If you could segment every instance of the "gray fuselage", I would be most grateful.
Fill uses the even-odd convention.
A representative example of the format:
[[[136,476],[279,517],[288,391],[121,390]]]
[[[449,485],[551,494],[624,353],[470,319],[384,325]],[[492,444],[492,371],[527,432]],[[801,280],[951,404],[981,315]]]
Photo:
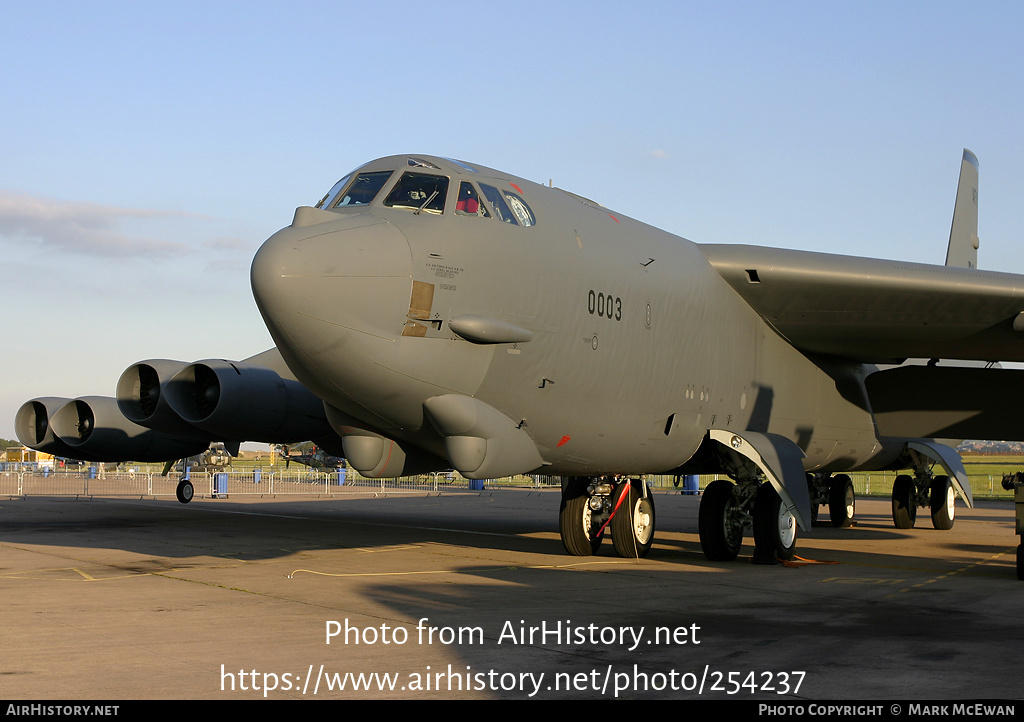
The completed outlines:
[[[377,434],[436,457],[451,458],[445,436],[461,435],[425,412],[425,403],[436,397],[468,397],[499,412],[535,446],[537,455],[513,453],[500,471],[577,475],[656,473],[677,469],[692,457],[711,429],[769,432],[791,439],[805,452],[804,469],[832,471],[880,467],[892,461],[902,447],[879,441],[862,381],[874,366],[805,356],[774,331],[718,274],[696,244],[562,191],[488,170],[431,157],[424,160],[434,168],[410,167],[407,156],[394,156],[366,164],[357,173],[394,171],[370,203],[350,207],[297,209],[294,223],[266,241],[252,263],[252,285],[259,309],[295,377],[327,403],[334,428],[343,435]],[[447,190],[422,200],[426,205],[383,203],[396,195],[404,173],[445,176]],[[496,188],[529,204],[525,223],[504,222],[481,186]],[[458,212],[463,194],[479,194],[482,212]]]

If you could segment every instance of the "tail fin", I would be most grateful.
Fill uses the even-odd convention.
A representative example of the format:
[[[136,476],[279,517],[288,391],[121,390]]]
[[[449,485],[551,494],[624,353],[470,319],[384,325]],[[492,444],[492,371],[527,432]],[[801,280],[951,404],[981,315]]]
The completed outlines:
[[[979,245],[978,229],[978,181],[979,175],[977,158],[971,151],[964,149],[945,264],[947,266],[973,268],[977,268],[977,253]]]

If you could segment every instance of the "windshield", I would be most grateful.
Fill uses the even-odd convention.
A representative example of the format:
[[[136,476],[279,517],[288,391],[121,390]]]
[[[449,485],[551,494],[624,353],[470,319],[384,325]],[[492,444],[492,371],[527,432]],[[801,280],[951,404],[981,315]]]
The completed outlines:
[[[316,208],[338,208],[369,205],[373,200],[390,177],[393,172],[392,170],[359,173],[351,183],[352,173],[337,182],[327,195],[317,204]]]
[[[330,190],[315,206],[317,208],[329,207],[328,204],[333,201],[337,195],[348,183],[352,177],[352,174],[348,174],[336,183]]]
[[[424,211],[435,214],[443,214],[449,181],[448,177],[412,172],[406,172],[394,187],[385,200],[383,205],[398,208],[413,208],[417,213]]]

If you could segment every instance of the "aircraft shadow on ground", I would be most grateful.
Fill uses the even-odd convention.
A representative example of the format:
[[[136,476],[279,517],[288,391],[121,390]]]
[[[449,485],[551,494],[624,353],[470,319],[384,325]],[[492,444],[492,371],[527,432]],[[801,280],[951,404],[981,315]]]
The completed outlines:
[[[535,494],[529,499],[517,498],[513,508],[506,507],[501,492],[494,499],[474,494],[407,498],[353,498],[308,502],[270,500],[260,504],[233,504],[230,499],[181,506],[173,502],[142,500],[47,500],[40,505],[31,499],[0,502],[0,541],[11,543],[23,541],[59,547],[109,548],[168,559],[208,556],[251,561],[280,558],[302,551],[371,548],[412,543],[452,544],[469,548],[550,555],[554,564],[574,564],[591,558],[567,556],[557,536],[557,494]],[[887,565],[905,555],[871,548],[844,548],[843,542],[898,542],[932,534],[929,544],[954,552],[993,556],[1017,545],[1009,517],[1006,544],[981,544],[927,528],[928,521],[919,519],[916,530],[892,529],[891,520],[879,514],[861,514],[852,528],[836,528],[820,520],[809,533],[799,536],[797,551],[824,548],[835,557],[856,557],[867,564]],[[701,552],[696,523],[697,498],[658,494],[658,535],[648,559],[664,563],[692,565],[727,570],[743,566],[753,553],[753,539],[747,534],[737,562],[716,563],[706,560]],[[595,558],[609,560],[618,559],[607,537]],[[938,564],[944,555],[936,554]]]

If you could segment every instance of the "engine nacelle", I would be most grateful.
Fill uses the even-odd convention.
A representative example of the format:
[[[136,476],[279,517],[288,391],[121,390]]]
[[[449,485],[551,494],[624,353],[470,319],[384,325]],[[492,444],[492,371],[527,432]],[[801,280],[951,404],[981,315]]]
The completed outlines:
[[[200,438],[212,440],[212,435],[197,428],[180,417],[170,406],[165,390],[172,377],[187,366],[187,362],[164,359],[151,359],[136,363],[123,372],[117,383],[116,398],[121,413],[129,420],[145,427],[178,436]]]
[[[57,456],[68,458],[74,458],[86,461],[98,461],[80,450],[72,448],[54,435],[51,423],[52,416],[72,399],[58,397],[40,397],[24,403],[17,412],[15,422],[15,429],[17,437],[26,447]]]
[[[158,462],[178,459],[201,453],[209,446],[209,440],[177,437],[141,426],[125,418],[120,411],[115,398],[92,396],[68,401],[50,417],[51,432],[71,450],[69,456],[88,460]]]
[[[217,438],[272,443],[292,443],[330,435],[332,431],[325,417],[322,401],[297,381],[285,378],[274,370],[255,364],[212,359],[194,363],[178,371],[162,388],[171,409],[185,421]]]

